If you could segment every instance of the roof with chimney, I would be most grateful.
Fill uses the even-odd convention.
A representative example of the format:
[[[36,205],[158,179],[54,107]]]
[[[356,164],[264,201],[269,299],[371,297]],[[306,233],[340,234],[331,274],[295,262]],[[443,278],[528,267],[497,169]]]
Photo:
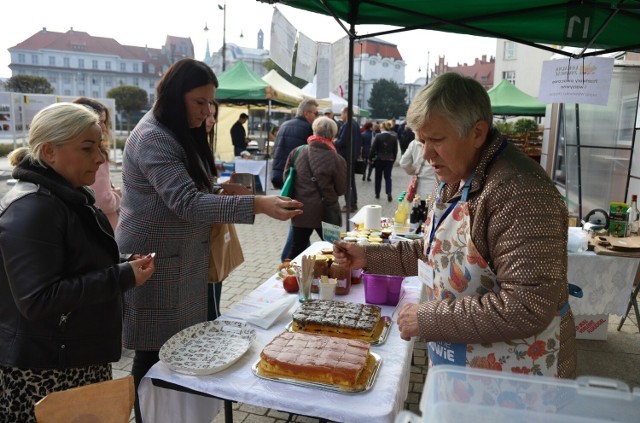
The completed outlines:
[[[354,46],[354,57],[360,57],[361,54],[366,54],[370,56],[374,56],[379,55],[383,58],[390,58],[396,60],[403,60],[396,44],[391,43],[375,37],[366,39],[357,42]]]

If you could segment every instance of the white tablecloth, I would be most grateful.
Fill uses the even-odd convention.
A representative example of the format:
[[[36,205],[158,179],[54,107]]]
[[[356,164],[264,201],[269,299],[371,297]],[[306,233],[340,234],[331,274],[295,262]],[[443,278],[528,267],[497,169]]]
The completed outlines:
[[[586,315],[597,314],[614,314],[622,317],[625,313],[640,259],[634,258],[599,255],[591,252],[583,253],[570,253],[568,259],[568,267],[567,272],[568,282],[580,286],[584,294],[582,298],[570,297],[570,305],[574,314]]]
[[[151,378],[159,379],[222,398],[256,406],[350,423],[392,422],[398,412],[402,409],[407,396],[413,343],[400,340],[397,326],[394,321],[387,341],[381,346],[372,346],[372,351],[380,355],[383,361],[373,388],[367,392],[355,394],[343,394],[292,385],[260,379],[252,373],[251,366],[258,361],[261,349],[284,329],[291,320],[291,315],[285,315],[266,331],[256,327],[257,338],[248,352],[235,364],[219,373],[208,376],[188,376],[173,372],[161,362],[153,366],[142,381],[139,390],[141,409],[146,421],[209,422],[217,412],[220,401],[181,392],[167,390],[153,386]],[[406,294],[402,302],[417,302],[421,289],[420,281],[415,277],[404,280]],[[337,300],[364,302],[364,286],[360,284],[352,286],[351,291],[347,296],[336,296]],[[257,289],[280,289],[281,283],[274,276]],[[302,254],[308,254],[330,244],[317,241]],[[382,306],[382,315],[392,315],[394,307]]]
[[[251,173],[249,174],[257,175],[260,179],[261,186],[263,191],[267,192],[266,178],[267,166],[266,168],[267,160],[248,160],[235,158],[235,172],[240,173]]]

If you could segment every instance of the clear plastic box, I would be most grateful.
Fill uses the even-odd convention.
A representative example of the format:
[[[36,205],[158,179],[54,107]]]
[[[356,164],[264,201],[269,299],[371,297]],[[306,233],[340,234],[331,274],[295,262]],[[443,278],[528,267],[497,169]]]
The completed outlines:
[[[501,423],[505,422],[534,423],[563,423],[640,422],[640,390],[636,387],[632,392],[625,383],[610,379],[586,376],[571,380],[517,374],[444,365],[429,368],[426,385],[420,403],[421,417],[406,411],[401,412],[396,418],[395,423],[446,422]]]

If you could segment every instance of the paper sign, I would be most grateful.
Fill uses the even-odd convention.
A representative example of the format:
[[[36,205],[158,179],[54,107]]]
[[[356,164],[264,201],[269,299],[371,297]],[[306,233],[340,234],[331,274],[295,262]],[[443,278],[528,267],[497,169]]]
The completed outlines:
[[[545,61],[543,65],[539,95],[538,99],[542,102],[549,103],[573,103],[603,105],[607,106],[614,62],[614,58],[598,57],[588,57],[579,59],[565,59]]]
[[[275,8],[272,17],[270,51],[270,58],[290,76],[292,72],[292,63],[294,47],[297,33],[296,28],[281,14],[277,8]]]
[[[336,225],[331,224],[326,222],[322,222],[322,232],[324,241],[331,242],[331,243],[335,241],[340,241],[340,235],[341,227]]]
[[[298,45],[296,59],[295,76],[306,81],[312,81],[315,72],[317,52],[317,45],[313,40],[302,33],[298,33]]]

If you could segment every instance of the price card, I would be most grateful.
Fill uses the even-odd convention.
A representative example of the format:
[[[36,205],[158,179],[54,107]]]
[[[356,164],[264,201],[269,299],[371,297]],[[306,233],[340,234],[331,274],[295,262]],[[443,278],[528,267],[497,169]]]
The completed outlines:
[[[434,283],[434,272],[433,267],[421,260],[418,260],[418,276],[422,283],[423,283],[430,288],[433,289]]]

